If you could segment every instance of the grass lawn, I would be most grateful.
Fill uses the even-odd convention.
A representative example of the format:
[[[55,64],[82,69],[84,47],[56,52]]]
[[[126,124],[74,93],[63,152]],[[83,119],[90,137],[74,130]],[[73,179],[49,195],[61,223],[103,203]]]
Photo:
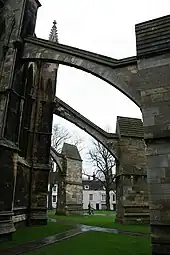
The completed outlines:
[[[115,222],[115,215],[113,212],[111,215],[105,216],[100,215],[80,216],[55,216],[53,211],[53,215],[52,212],[49,215],[50,218],[54,218],[59,220],[72,221],[76,223],[84,224],[94,226],[98,226],[108,228],[115,228],[117,229],[130,231],[139,232],[149,233],[150,231],[150,230],[149,226],[145,225],[123,225],[116,223]]]
[[[110,254],[119,255],[151,255],[150,239],[145,237],[133,237],[122,235],[117,235],[104,233],[94,232],[87,232],[68,240],[65,240],[59,243],[52,245],[46,247],[39,250],[28,253],[26,254],[31,255],[57,255],[55,254],[70,255],[102,255],[106,254],[106,255]]]
[[[110,215],[114,215],[115,213],[116,212],[109,210],[111,211],[101,210],[94,210],[94,214],[99,214]],[[88,213],[88,210],[85,210],[87,211],[83,211],[86,213]]]
[[[48,223],[48,225],[46,226],[27,227],[19,229],[13,234],[13,240],[11,241],[0,244],[0,248],[6,248],[13,247],[18,245],[23,244],[29,241],[38,239],[53,235],[58,234],[56,233],[64,232],[72,228],[71,226],[60,224],[62,223]]]

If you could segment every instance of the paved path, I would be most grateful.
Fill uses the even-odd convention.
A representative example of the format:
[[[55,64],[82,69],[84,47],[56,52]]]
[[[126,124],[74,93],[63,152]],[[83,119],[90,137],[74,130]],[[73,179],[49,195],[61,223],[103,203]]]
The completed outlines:
[[[59,222],[66,222],[68,226],[69,223],[70,224],[75,227],[74,228],[74,229],[61,233],[51,236],[36,240],[34,240],[18,246],[4,249],[0,248],[0,255],[19,255],[27,253],[31,251],[39,249],[45,246],[50,245],[75,236],[81,234],[85,232],[93,231],[109,233],[116,234],[124,234],[134,236],[146,236],[150,237],[148,233],[135,232],[120,230],[116,229],[112,229],[94,226],[90,226],[81,224],[76,224],[75,222],[60,220],[50,218],[49,221],[54,223]]]
[[[17,255],[24,254],[31,251],[42,248],[43,247],[47,245],[50,245],[58,242],[72,237],[81,234],[83,231],[81,229],[77,228],[66,232],[61,233],[51,236],[43,238],[38,240],[34,240],[24,244],[14,247],[4,249],[0,249],[0,255]]]
[[[124,234],[132,236],[150,236],[150,234],[149,233],[141,232],[137,232],[124,230],[116,229],[107,228],[95,226],[91,226],[83,224],[78,224],[73,221],[69,220],[64,220],[49,218],[49,221],[52,222],[61,222],[69,224],[75,227],[77,227],[83,229],[85,231],[93,231],[109,233],[118,234]]]

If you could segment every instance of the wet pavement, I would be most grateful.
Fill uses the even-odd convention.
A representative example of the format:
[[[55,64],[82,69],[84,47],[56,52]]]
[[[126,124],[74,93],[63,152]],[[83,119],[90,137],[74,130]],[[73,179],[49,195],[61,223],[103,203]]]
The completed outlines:
[[[0,249],[0,255],[17,255],[24,254],[31,251],[42,248],[42,247],[53,244],[58,242],[75,236],[80,234],[85,231],[80,230],[82,229],[81,228],[77,228],[66,232],[57,234],[52,236],[47,237],[37,240],[31,241],[25,244],[18,246],[4,249]]]
[[[102,232],[106,233],[119,234],[123,234],[133,236],[149,236],[151,235],[147,233],[137,232],[126,231],[124,230],[112,229],[100,227],[95,226],[81,225],[82,230],[85,231],[89,231]]]
[[[126,231],[124,230],[112,229],[94,226],[90,226],[82,224],[78,224],[72,221],[60,220],[49,218],[49,221],[54,223],[61,222],[67,223],[67,225],[71,225],[75,228],[74,229],[61,233],[51,236],[43,238],[38,240],[34,240],[24,244],[14,247],[4,249],[0,249],[0,255],[18,255],[27,253],[34,250],[39,249],[45,246],[53,244],[61,241],[67,239],[71,238],[82,233],[92,231],[96,232],[100,232],[116,234],[123,234],[133,236],[151,236],[147,233],[137,232]]]
[[[83,224],[76,224],[75,222],[71,221],[59,220],[50,218],[49,221],[52,222],[66,222],[64,223],[69,222],[67,223],[81,229],[83,231],[81,232],[88,231],[93,231],[109,233],[116,234],[123,234],[133,236],[150,236],[150,234],[149,233],[141,232],[137,232],[124,230],[116,229],[107,228],[95,226],[91,226]]]

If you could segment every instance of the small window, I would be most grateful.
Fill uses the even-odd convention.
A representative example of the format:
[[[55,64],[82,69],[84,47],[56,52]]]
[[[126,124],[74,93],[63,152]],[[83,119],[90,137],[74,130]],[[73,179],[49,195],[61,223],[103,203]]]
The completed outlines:
[[[55,185],[53,188],[54,193],[55,191],[56,193],[57,188]]]
[[[113,201],[115,201],[115,194],[113,194]]]
[[[85,190],[88,190],[89,188],[88,184],[87,186],[86,184],[84,187]]]
[[[89,194],[89,200],[93,200],[93,194]]]
[[[102,201],[105,201],[106,199],[106,195],[104,194],[102,194]]]
[[[53,202],[56,202],[56,196],[53,195]]]

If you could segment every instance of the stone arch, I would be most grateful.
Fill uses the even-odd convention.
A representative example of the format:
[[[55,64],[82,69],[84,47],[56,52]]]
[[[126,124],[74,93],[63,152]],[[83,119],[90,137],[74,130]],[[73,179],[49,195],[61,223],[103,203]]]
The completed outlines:
[[[117,162],[118,160],[117,150],[118,148],[118,136],[114,133],[108,133],[102,129],[86,118],[78,112],[64,102],[60,99],[56,97],[55,96],[55,100],[53,109],[53,113],[77,126],[88,134],[92,136],[92,137],[103,145],[112,155],[115,159]]]
[[[140,97],[137,88],[133,82],[132,84],[132,78],[136,75],[137,71],[137,61],[135,57],[124,59],[119,60],[86,51],[82,50],[69,46],[53,43],[46,40],[39,39],[35,38],[26,38],[25,43],[23,57],[25,60],[38,61],[42,61],[60,64],[65,65],[76,68],[89,73],[103,80],[116,88],[133,101],[136,105],[140,107]]]
[[[60,161],[61,157],[61,155],[57,153],[55,149],[52,147],[51,147],[50,151],[50,155],[54,161],[57,165],[57,167],[58,167],[61,172],[62,170],[62,166]]]

